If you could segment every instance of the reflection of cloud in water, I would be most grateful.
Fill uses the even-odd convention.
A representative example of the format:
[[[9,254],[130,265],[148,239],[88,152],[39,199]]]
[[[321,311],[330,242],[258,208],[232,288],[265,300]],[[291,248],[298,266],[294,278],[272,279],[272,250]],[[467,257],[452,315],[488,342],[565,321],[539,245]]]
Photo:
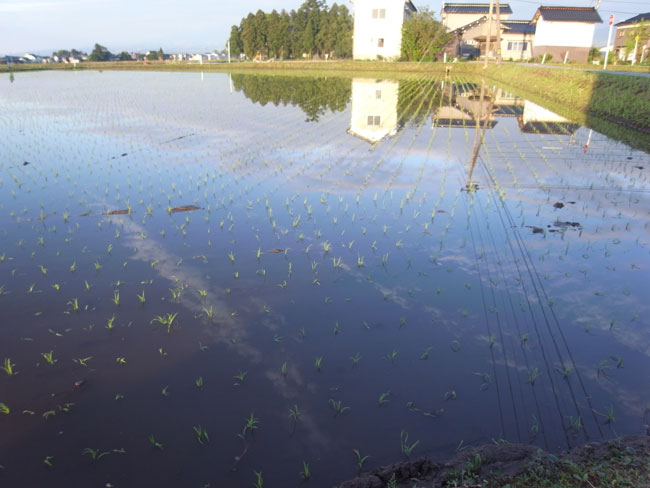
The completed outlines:
[[[202,313],[204,307],[213,307],[214,316],[204,331],[218,343],[227,344],[242,356],[256,363],[262,363],[264,357],[261,351],[246,342],[248,336],[247,321],[232,316],[226,303],[212,297],[201,303],[190,294],[182,294],[180,303],[194,314]],[[134,249],[132,259],[147,262],[158,261],[155,269],[161,277],[173,283],[180,282],[194,289],[209,289],[209,284],[198,270],[186,267],[182,268],[177,267],[178,257],[165,249],[153,239],[143,239],[138,236],[145,230],[138,224],[130,220],[122,222],[126,232],[124,236],[125,243]],[[297,389],[305,384],[298,369],[293,365],[288,367],[288,373],[286,378],[276,371],[270,370],[264,374],[284,398],[290,400],[301,397]],[[306,429],[311,440],[323,446],[328,445],[328,439],[311,416],[301,411],[300,424]],[[243,305],[243,310],[250,313],[263,309],[264,303],[258,298],[249,296],[247,304]],[[278,329],[273,321],[283,323],[287,320],[274,314],[273,318],[267,317],[262,320],[262,324],[271,330]]]

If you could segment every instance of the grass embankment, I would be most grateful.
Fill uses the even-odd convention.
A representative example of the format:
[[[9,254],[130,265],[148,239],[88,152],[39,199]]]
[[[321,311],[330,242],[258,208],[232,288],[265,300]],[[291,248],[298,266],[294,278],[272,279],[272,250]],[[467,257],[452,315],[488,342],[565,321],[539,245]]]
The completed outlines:
[[[375,469],[357,478],[342,483],[338,488],[378,488],[382,487],[425,488],[559,488],[650,487],[650,436],[625,436],[618,439],[586,444],[575,448],[571,451],[555,456],[529,445],[505,444],[492,444],[464,450],[448,463],[435,463],[426,458],[398,463]]]
[[[505,65],[500,67],[491,66],[484,72],[484,76],[502,87],[543,106],[569,119],[646,150],[650,148],[650,104],[650,77],[618,75],[589,71],[513,66]]]

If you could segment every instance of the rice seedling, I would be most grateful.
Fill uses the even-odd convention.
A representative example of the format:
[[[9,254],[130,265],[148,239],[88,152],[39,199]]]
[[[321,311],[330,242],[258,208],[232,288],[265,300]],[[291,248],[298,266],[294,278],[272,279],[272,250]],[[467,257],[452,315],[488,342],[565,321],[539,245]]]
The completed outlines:
[[[410,456],[412,452],[417,446],[419,443],[419,439],[412,443],[409,443],[409,436],[406,431],[402,430],[400,434],[400,443],[401,451],[406,457],[410,459]]]
[[[556,371],[562,376],[562,378],[566,380],[573,369],[571,366],[565,366],[561,368],[560,367],[556,367]]]
[[[381,407],[390,402],[389,395],[390,397],[390,391],[388,391],[380,394],[378,400],[378,406]]]
[[[445,401],[454,400],[457,398],[457,394],[455,390],[448,390],[443,396],[443,398]]]
[[[282,375],[286,377],[288,373],[287,363],[286,361],[282,363],[280,370]]]
[[[43,461],[44,465],[49,469],[53,468],[54,465],[53,460],[54,458],[55,457],[47,455]]]
[[[74,359],[72,361],[82,366],[87,367],[87,362],[94,358],[91,356],[89,357]]]
[[[162,388],[161,393],[164,397],[168,397],[172,394],[169,391],[169,385],[166,385],[166,386]]]
[[[611,406],[604,412],[600,412],[594,409],[593,410],[594,413],[599,416],[605,418],[604,423],[606,424],[610,424],[614,422],[615,421],[614,410],[613,405],[609,405]]]
[[[310,480],[312,475],[308,464],[304,461],[302,462],[303,466],[302,469],[299,474],[300,474],[300,477],[304,480]]]
[[[209,441],[209,438],[207,430],[200,425],[196,426],[193,426],[193,429],[196,435],[197,442],[202,445]]]
[[[175,320],[178,314],[178,312],[174,313],[167,313],[164,315],[159,315],[153,318],[150,322],[151,323],[157,322],[167,328],[167,333],[170,333]]]
[[[112,300],[115,305],[115,306],[119,306],[120,302],[120,294],[118,290],[116,290],[115,292],[114,290],[113,298]]]
[[[571,416],[568,417],[569,423],[569,427],[576,432],[582,429],[583,427],[582,420],[580,416],[575,417]]]
[[[53,365],[59,360],[54,359],[53,356],[53,351],[50,351],[46,353],[41,353],[41,355],[48,364]]]
[[[117,364],[123,365],[127,364],[127,361],[125,357],[116,357],[116,359],[115,359]]]
[[[99,452],[99,450],[97,450],[90,448],[86,448],[82,451],[82,455],[86,455],[86,454],[90,456],[92,462],[96,462],[98,461],[103,457],[110,454],[110,452]]]
[[[321,370],[322,362],[323,358],[324,357],[320,356],[316,358],[314,364],[317,371],[320,372]]]
[[[432,349],[432,348],[430,345],[419,357],[420,360],[427,360],[429,356],[429,354]]]
[[[43,419],[47,420],[48,419],[51,417],[56,416],[56,411],[54,410],[47,410],[49,411],[45,411],[42,415]]]
[[[352,362],[352,366],[353,368],[357,366],[362,358],[360,354],[358,353],[354,354],[356,355],[350,357],[350,359]]]
[[[244,382],[245,378],[247,374],[247,371],[240,371],[239,373],[233,376],[233,377],[236,381],[233,386],[241,386]]]
[[[204,381],[202,377],[200,376],[196,379],[195,380],[195,385],[198,387],[196,388],[202,389],[204,385]]]
[[[163,450],[164,448],[164,444],[161,443],[156,440],[153,434],[150,434],[148,438],[150,443],[152,447],[156,449]]]
[[[341,400],[335,400],[331,398],[328,401],[328,403],[334,412],[335,412],[335,416],[338,416],[339,414],[343,414],[350,410],[350,407],[346,406],[342,404]]]
[[[5,371],[7,375],[11,376],[17,373],[13,368],[16,364],[12,363],[10,358],[5,358],[4,361],[4,366],[0,366],[0,370],[1,369]]]
[[[141,304],[144,305],[146,301],[145,292],[143,289],[142,292],[140,294],[136,294],[136,296]]]
[[[258,423],[259,425],[259,419],[255,417],[253,412],[252,411],[249,417],[245,419],[245,424],[242,433],[243,436],[246,436],[247,433],[253,434],[255,430],[259,429]]]
[[[262,472],[260,472],[254,471],[255,479],[254,485],[252,485],[256,488],[263,488],[263,481]]]
[[[0,403],[0,413],[7,414],[7,415],[10,414],[10,410],[8,406],[4,403]]]
[[[364,464],[368,460],[370,456],[368,455],[362,456],[359,450],[355,449],[353,449],[353,453],[355,454],[355,463],[358,469],[359,474],[360,474]]]
[[[114,322],[116,317],[113,314],[107,321],[107,323],[105,327],[106,328],[109,330],[113,330],[114,328]]]
[[[301,415],[301,413],[299,410],[298,405],[294,405],[293,407],[289,408],[289,417],[294,425],[299,419]]]
[[[533,386],[534,386],[536,381],[539,376],[539,370],[536,366],[533,370],[529,371],[528,380],[529,383]]]
[[[398,351],[396,350],[394,350],[389,353],[383,356],[382,355],[382,359],[389,361],[394,364],[395,360],[396,359],[398,355]]]

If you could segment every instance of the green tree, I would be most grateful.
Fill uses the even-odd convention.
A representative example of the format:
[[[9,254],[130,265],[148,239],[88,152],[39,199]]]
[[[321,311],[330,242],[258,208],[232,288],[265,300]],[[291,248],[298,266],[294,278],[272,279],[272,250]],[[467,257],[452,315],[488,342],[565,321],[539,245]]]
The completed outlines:
[[[126,51],[122,51],[118,56],[118,59],[121,61],[131,61],[132,59],[131,55],[127,52]]]
[[[105,47],[95,43],[94,49],[88,57],[88,61],[93,61],[97,62],[108,61],[112,56],[109,50]]]
[[[637,54],[636,52],[637,60],[640,57],[643,44],[650,36],[650,21],[643,18],[641,18],[640,22],[635,26],[629,29],[626,29],[624,49],[626,60],[634,54],[634,49],[638,37]]]
[[[426,8],[423,9],[411,15],[404,23],[402,30],[402,35],[401,54],[403,59],[410,61],[420,61],[424,59],[431,59],[444,48],[451,38],[451,34],[447,33],[445,28],[440,22],[436,21],[433,13]]]
[[[241,31],[238,25],[234,25],[231,27],[231,31],[229,39],[231,56],[235,57],[239,57],[240,54],[243,53],[243,48],[241,36]]]

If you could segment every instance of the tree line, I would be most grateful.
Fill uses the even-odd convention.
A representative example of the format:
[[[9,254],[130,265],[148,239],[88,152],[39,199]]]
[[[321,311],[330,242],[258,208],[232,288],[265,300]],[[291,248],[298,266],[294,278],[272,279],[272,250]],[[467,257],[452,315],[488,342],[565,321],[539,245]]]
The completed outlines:
[[[353,18],[346,6],[334,4],[329,8],[324,0],[307,0],[296,10],[266,13],[261,10],[242,19],[239,25],[232,25],[229,39],[231,55],[238,56],[243,53],[250,59],[264,57],[285,59],[292,58],[312,57],[347,58],[352,56],[352,42]]]

